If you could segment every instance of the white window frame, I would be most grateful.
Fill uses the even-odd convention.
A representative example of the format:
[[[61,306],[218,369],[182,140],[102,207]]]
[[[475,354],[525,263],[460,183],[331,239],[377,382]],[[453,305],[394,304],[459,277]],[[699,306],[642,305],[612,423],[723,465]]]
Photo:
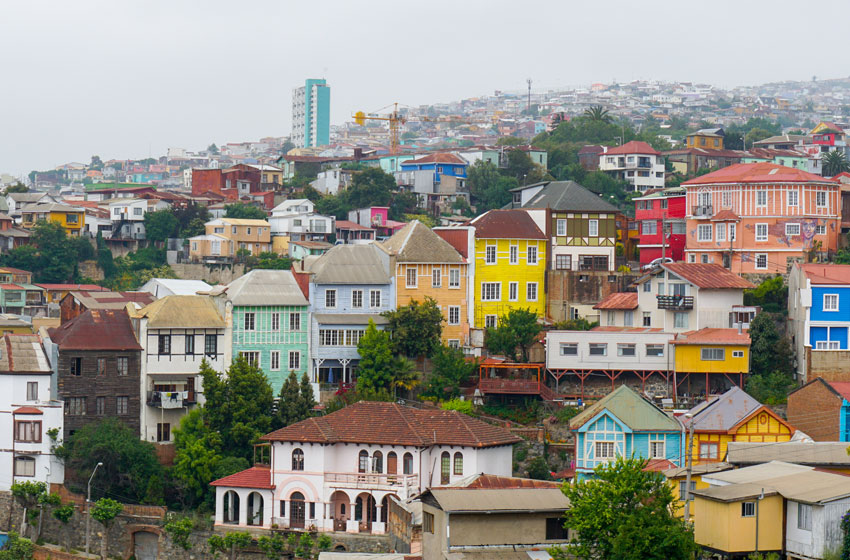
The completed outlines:
[[[700,361],[725,361],[725,349],[723,348],[707,347],[709,348],[701,348],[700,357]]]
[[[485,264],[492,265],[497,263],[497,246],[492,244],[488,244],[485,248]]]
[[[501,282],[481,282],[481,301],[501,301]]]
[[[795,236],[799,236],[801,231],[801,227],[800,223],[785,223],[785,236],[788,237]],[[796,231],[796,233],[793,232]]]
[[[816,341],[815,350],[840,350],[840,341],[826,340]]]
[[[764,242],[768,241],[769,232],[768,223],[756,223],[755,228],[755,242]]]
[[[815,195],[816,203],[816,208],[827,208],[828,204],[828,199],[826,191],[816,191]],[[823,199],[821,204],[821,198]]]
[[[741,502],[741,516],[746,518],[755,517],[755,502],[748,501],[744,502]]]
[[[418,271],[416,266],[408,266],[406,270],[405,279],[406,280],[405,285],[406,288],[418,288]]]
[[[715,233],[717,242],[726,242],[726,233],[727,229],[725,223],[717,223],[715,227]]]
[[[744,356],[744,351],[742,350],[733,350],[732,353],[732,357],[735,358],[743,358]]]
[[[460,282],[461,272],[459,268],[449,268],[449,289],[456,289],[460,288]]]
[[[280,350],[272,350],[270,353],[270,371],[280,371]]]
[[[354,309],[363,309],[363,289],[356,289],[352,291],[352,302],[351,307]]]
[[[699,224],[697,231],[697,242],[712,242],[712,228],[711,224]],[[703,234],[707,231],[707,235]]]
[[[767,208],[767,191],[763,190],[757,190],[756,193],[756,208]]]
[[[556,219],[556,236],[562,237],[567,235],[567,219]]]
[[[527,245],[527,265],[534,266],[538,264],[538,247],[535,245]]]
[[[484,316],[484,322],[485,328],[497,328],[498,324],[498,315],[489,314]]]
[[[448,339],[447,342],[447,347],[452,348],[456,349],[460,348],[460,340],[458,339]]]
[[[447,316],[449,326],[450,325],[460,325],[460,306],[449,306]]]
[[[245,312],[243,315],[243,331],[256,331],[256,316],[255,312]]]
[[[519,248],[517,244],[513,244],[509,246],[509,264],[514,265],[518,264],[519,258]]]
[[[588,356],[607,356],[607,349],[608,343],[588,343]],[[601,349],[603,351],[600,353],[593,351]]]
[[[681,328],[689,328],[689,313],[685,312],[674,312],[674,328],[680,329]],[[682,318],[681,322],[676,320]],[[676,325],[677,322],[681,324]]]
[[[796,189],[790,189],[786,191],[786,205],[789,207],[799,207],[799,191]]]
[[[325,308],[331,309],[335,309],[337,306],[337,293],[336,289],[325,289]]]
[[[381,308],[382,300],[381,290],[370,290],[369,294],[370,296],[370,308],[375,309]]]
[[[663,440],[653,440],[649,442],[649,459],[666,459],[666,442]]]
[[[665,350],[663,344],[645,344],[646,357],[663,357]],[[658,353],[649,353],[652,351]]]
[[[617,343],[617,353],[618,357],[636,357],[637,351],[636,344],[632,343]],[[632,353],[628,353],[629,350]]]
[[[595,460],[609,461],[615,459],[617,454],[616,451],[616,443],[612,441],[596,441],[594,447],[594,454]]]
[[[810,532],[812,531],[812,505],[799,502],[797,502],[797,529]]]
[[[436,266],[432,268],[432,288],[442,288],[442,269]]]
[[[290,351],[288,355],[288,360],[289,370],[297,370],[301,369],[301,355],[300,351]]]
[[[818,235],[826,235],[826,226],[824,225],[816,225],[816,229],[815,234]]]
[[[756,253],[754,257],[754,270],[768,270],[768,253]],[[764,259],[764,266],[759,266],[759,260],[763,257]]]
[[[578,356],[578,343],[559,343],[559,356]],[[566,352],[567,349],[570,352]]]
[[[738,225],[734,223],[730,223],[729,226],[729,233],[728,237],[730,242],[732,242],[736,241],[736,225]]]
[[[823,312],[839,312],[839,294],[835,293],[827,293],[823,294],[822,307]],[[831,303],[828,306],[828,302],[834,302],[834,305]]]
[[[588,219],[588,237],[599,237],[598,228],[598,219]]]
[[[527,289],[526,290],[526,301],[532,302],[536,302],[538,298],[538,282],[527,282],[526,285]]]

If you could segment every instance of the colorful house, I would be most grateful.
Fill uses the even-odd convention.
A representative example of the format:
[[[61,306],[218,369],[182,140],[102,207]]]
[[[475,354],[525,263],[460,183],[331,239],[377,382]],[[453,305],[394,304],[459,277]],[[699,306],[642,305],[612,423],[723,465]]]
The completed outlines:
[[[686,144],[687,148],[702,148],[722,150],[724,146],[725,131],[721,128],[710,128],[706,129],[701,129],[686,136]]]
[[[641,265],[646,265],[662,257],[671,258],[674,263],[683,260],[686,236],[686,222],[685,187],[672,187],[671,188],[655,191],[634,199],[635,203],[635,219],[640,227],[640,236],[638,244]]]
[[[824,256],[837,250],[841,212],[839,184],[808,172],[770,163],[736,164],[686,182],[687,239],[685,252],[688,262],[718,263],[738,274],[748,273],[785,274],[795,262],[805,262],[813,251]]]
[[[584,410],[570,421],[570,429],[575,432],[576,442],[575,462],[577,478],[589,478],[597,466],[620,457],[635,457],[651,460],[667,460],[669,469],[681,465],[682,447],[682,425],[626,385],[622,385],[602,399]]]
[[[745,382],[745,375],[749,373],[749,349],[751,340],[747,333],[736,329],[722,328],[704,328],[699,330],[679,333],[671,343],[675,350],[674,366],[678,385],[687,384],[686,394],[691,395],[699,390],[705,396],[724,393],[729,383],[743,387]],[[705,382],[702,386],[698,378],[704,376]]]
[[[407,160],[401,163],[401,171],[433,171],[434,184],[439,184],[443,176],[447,176],[459,178],[466,178],[466,169],[468,165],[467,161],[456,154],[450,153],[433,153],[420,158]]]
[[[787,418],[799,429],[815,441],[824,442],[850,442],[850,381],[828,381],[821,377],[817,377],[790,393],[787,402]]]
[[[247,250],[250,255],[257,256],[261,253],[271,251],[271,230],[270,225],[266,220],[250,219],[220,218],[205,223],[206,234],[190,238],[190,257],[194,260],[213,258],[234,258],[240,250]]]
[[[663,472],[671,487],[674,499],[674,515],[684,518],[684,507],[686,499],[693,499],[693,495],[689,496],[686,491],[687,485],[687,467],[677,467]],[[703,475],[707,476],[713,473],[725,471],[734,468],[732,464],[722,462],[716,463],[707,463],[695,464],[691,466],[690,492],[709,488],[710,484],[703,479]],[[694,511],[692,506],[689,512],[689,520],[693,523]]]
[[[492,210],[470,221],[470,225],[475,229],[474,328],[497,327],[498,318],[513,309],[528,309],[542,318],[545,314],[546,236],[525,210]]]
[[[390,270],[394,273],[396,292],[396,307],[406,306],[415,300],[422,304],[428,297],[436,301],[444,315],[442,338],[443,343],[453,347],[467,346],[469,342],[469,302],[467,297],[468,265],[458,251],[432,230],[416,219],[405,226],[386,241],[377,245],[391,256]]]
[[[232,351],[234,356],[241,354],[251,363],[257,365],[265,374],[277,395],[290,371],[294,371],[299,378],[309,371],[309,333],[308,302],[290,270],[262,270],[256,269],[236,279],[222,290],[233,311],[227,315],[228,321],[232,321]]]
[[[83,231],[85,223],[85,211],[81,208],[73,207],[68,205],[56,203],[49,203],[45,204],[35,204],[26,206],[21,210],[22,224],[23,228],[32,228],[37,222],[46,220],[57,223],[62,226],[68,235],[77,236]]]
[[[785,442],[790,440],[795,429],[769,408],[763,405],[738,387],[733,387],[728,391],[715,398],[706,401],[693,408],[685,415],[683,422],[688,430],[693,430],[691,446],[693,464],[725,461],[728,442]]]

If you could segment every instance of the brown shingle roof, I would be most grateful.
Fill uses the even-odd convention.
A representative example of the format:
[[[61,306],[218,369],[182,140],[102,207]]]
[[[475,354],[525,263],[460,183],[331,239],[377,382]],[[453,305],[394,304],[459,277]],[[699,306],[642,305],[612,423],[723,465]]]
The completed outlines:
[[[756,286],[718,264],[696,263],[667,263],[660,265],[666,270],[678,276],[702,289],[750,289]]]
[[[545,235],[526,211],[516,209],[512,210],[491,210],[469,222],[476,230],[475,234],[477,238],[496,239],[545,239]]]
[[[593,309],[608,310],[632,310],[638,308],[638,294],[635,292],[622,292],[620,293],[613,293],[601,301],[597,304],[593,306]]]
[[[89,309],[80,315],[66,322],[60,326],[49,330],[51,340],[59,346],[60,350],[110,350],[115,351],[138,350],[142,349],[136,338],[132,324],[125,310],[103,309]]]
[[[458,412],[438,409],[415,409],[394,403],[361,401],[325,416],[307,419],[263,436],[262,440],[326,443],[349,443],[424,446],[437,445],[454,445],[474,447],[487,447],[509,445],[518,442],[519,438],[502,429]]]
[[[428,227],[417,220],[413,220],[400,229],[391,237],[380,245],[391,254],[396,254],[398,262],[407,263],[463,263],[464,260],[455,248]]]

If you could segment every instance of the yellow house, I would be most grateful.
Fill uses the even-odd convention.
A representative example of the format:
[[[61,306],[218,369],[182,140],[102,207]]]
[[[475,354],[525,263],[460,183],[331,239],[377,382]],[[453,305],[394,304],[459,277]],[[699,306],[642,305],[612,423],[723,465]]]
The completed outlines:
[[[542,318],[545,314],[545,287],[546,237],[526,211],[518,210],[492,210],[472,220],[470,224],[475,230],[474,257],[474,328],[496,327],[499,317],[514,309],[527,308]]]
[[[689,394],[718,394],[724,391],[730,382],[743,387],[745,380],[745,376],[749,370],[749,353],[750,339],[747,333],[725,328],[704,328],[699,330],[680,333],[670,342],[674,349],[674,370],[680,390]]]
[[[712,128],[708,129],[702,129],[686,136],[686,142],[687,148],[723,149],[724,132],[722,128]]]
[[[684,518],[685,493],[685,489],[687,481],[687,467],[677,467],[663,472],[670,485],[674,499],[674,515],[680,518]],[[734,468],[730,463],[704,463],[693,465],[691,469],[691,477],[690,486],[691,492],[708,488],[710,484],[702,479],[703,475],[709,476],[710,474],[727,470]],[[690,510],[690,520],[692,521],[694,517],[694,509],[692,504]]]
[[[396,307],[408,305],[413,301],[424,302],[426,297],[434,299],[442,311],[444,320],[442,334],[442,340],[445,345],[456,347],[469,345],[469,304],[467,296],[468,264],[454,247],[418,220],[414,220],[403,227],[387,240],[377,245],[391,256],[391,269],[395,273]]]
[[[44,204],[35,204],[26,206],[21,210],[22,220],[22,226],[26,228],[32,228],[39,221],[47,220],[57,223],[62,226],[68,235],[79,236],[84,229],[85,221],[85,213],[83,209],[57,203],[46,203]]]
[[[734,554],[745,554],[758,550],[763,553],[772,551],[781,552],[784,546],[783,525],[784,499],[777,491],[755,482],[715,487],[694,491],[694,519],[695,541],[709,551],[725,555]]]
[[[206,234],[190,238],[190,257],[195,260],[207,257],[222,257],[231,258],[237,256],[237,252],[242,249],[247,250],[252,256],[257,256],[261,253],[271,251],[272,244],[271,239],[270,225],[266,220],[250,219],[218,218],[205,224]]]
[[[693,464],[723,461],[727,460],[727,445],[731,442],[788,442],[796,431],[786,421],[735,385],[723,394],[698,405],[685,414],[683,422],[688,430],[693,432],[691,447]]]

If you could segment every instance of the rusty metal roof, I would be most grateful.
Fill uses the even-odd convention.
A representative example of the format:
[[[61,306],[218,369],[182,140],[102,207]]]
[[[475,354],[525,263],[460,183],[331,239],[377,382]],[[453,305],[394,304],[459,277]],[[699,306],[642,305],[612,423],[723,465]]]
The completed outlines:
[[[125,310],[103,309],[88,309],[87,311],[55,328],[49,329],[50,340],[59,346],[60,351],[73,350],[111,350],[115,351],[138,350],[142,349],[137,339],[131,322]]]
[[[800,183],[837,184],[833,181],[825,178],[802,170],[779,165],[768,162],[760,162],[758,163],[743,163],[735,164],[687,181],[681,184],[687,186],[698,185],[752,183]]]
[[[0,373],[28,373],[51,374],[52,370],[48,361],[39,336],[32,334],[5,334],[0,349]]]

